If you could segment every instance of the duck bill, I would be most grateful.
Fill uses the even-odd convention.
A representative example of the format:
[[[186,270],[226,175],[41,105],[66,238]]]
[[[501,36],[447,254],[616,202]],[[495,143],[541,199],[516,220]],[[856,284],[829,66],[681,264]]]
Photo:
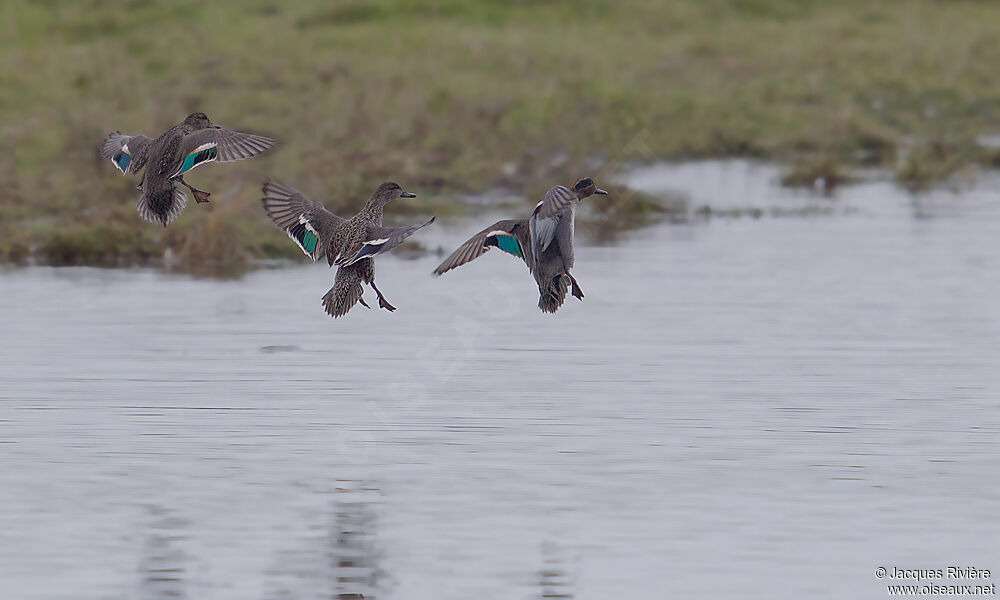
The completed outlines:
[[[218,129],[222,129],[222,126],[221,126],[217,124],[213,123],[208,127]]]
[[[401,198],[413,198],[417,197],[416,194],[408,192],[402,192],[400,195]]]
[[[596,189],[595,189],[594,193],[598,195],[608,195],[608,192],[602,189],[598,188]]]

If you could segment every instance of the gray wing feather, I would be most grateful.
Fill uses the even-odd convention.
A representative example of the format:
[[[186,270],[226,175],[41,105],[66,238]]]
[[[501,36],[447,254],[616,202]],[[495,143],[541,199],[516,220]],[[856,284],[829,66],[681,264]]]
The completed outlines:
[[[559,220],[559,216],[556,216],[544,219],[537,219],[533,217],[530,221],[530,228],[533,249],[537,255],[545,251],[549,246],[554,238]]]
[[[215,142],[218,153],[215,161],[226,162],[247,159],[263,152],[276,144],[276,140],[264,136],[223,129],[210,128],[196,131],[184,137],[180,151],[181,156],[186,156],[202,145]]]
[[[121,170],[121,166],[114,160],[116,156],[127,144],[128,148],[129,162],[123,173],[135,174],[145,166],[150,139],[146,135],[129,136],[116,131],[108,135],[99,149],[100,156],[106,159],[112,160]]]
[[[326,252],[335,229],[346,220],[328,211],[320,202],[309,199],[294,188],[276,181],[268,180],[263,185],[264,196],[261,201],[265,212],[278,228],[293,236],[293,229],[303,224],[304,219],[319,235],[319,240],[314,251],[309,255],[315,260],[321,258]]]
[[[531,235],[534,250],[537,255],[548,248],[555,236],[557,228],[565,213],[574,208],[578,198],[576,194],[564,186],[558,185],[551,188],[536,206],[530,219]]]
[[[496,222],[471,237],[450,255],[434,270],[434,274],[439,275],[472,261],[486,253],[492,247],[486,245],[487,238],[494,232],[501,231],[513,234],[517,238],[522,250],[522,257],[530,269],[532,265],[531,251],[529,245],[529,227],[527,219],[511,219]]]
[[[535,208],[532,214],[532,218],[545,219],[561,214],[570,207],[574,205],[578,200],[576,193],[561,185],[557,185],[549,189]]]
[[[347,254],[341,258],[340,263],[346,265],[352,265],[360,260],[386,252],[401,244],[404,240],[420,229],[434,222],[435,217],[431,217],[428,221],[420,225],[388,228],[377,226],[369,226],[366,231],[365,239],[360,247],[356,252]]]

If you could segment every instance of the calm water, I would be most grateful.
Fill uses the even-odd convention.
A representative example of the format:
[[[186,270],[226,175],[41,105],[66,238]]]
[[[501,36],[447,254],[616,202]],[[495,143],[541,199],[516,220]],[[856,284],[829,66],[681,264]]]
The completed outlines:
[[[429,274],[439,258],[378,260],[379,285],[398,312],[356,310],[334,322],[319,307],[334,274],[320,264],[256,272],[239,281],[194,280],[150,271],[36,268],[0,271],[0,576],[5,598],[58,600],[141,598],[242,599],[379,598],[411,599],[612,598],[885,598],[875,567],[938,568],[953,565],[1000,570],[997,467],[1000,448],[1000,185],[991,177],[960,193],[938,192],[915,199],[882,182],[844,189],[831,199],[773,188],[774,170],[737,162],[638,170],[629,177],[637,188],[687,194],[692,212],[701,206],[781,209],[782,217],[700,220],[640,230],[611,246],[579,248],[575,274],[587,296],[550,317],[537,312],[537,291],[523,266],[497,252],[435,281]],[[428,240],[451,248],[478,226],[436,227]]]

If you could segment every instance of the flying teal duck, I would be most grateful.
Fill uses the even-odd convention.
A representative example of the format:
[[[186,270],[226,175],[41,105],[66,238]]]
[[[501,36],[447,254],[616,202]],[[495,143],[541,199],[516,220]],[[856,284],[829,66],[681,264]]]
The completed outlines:
[[[492,246],[523,259],[538,284],[540,295],[538,307],[544,312],[553,314],[562,306],[570,286],[575,297],[582,300],[585,294],[569,271],[574,266],[574,223],[576,206],[584,199],[594,194],[607,195],[606,191],[599,189],[591,178],[586,177],[577,181],[571,189],[558,185],[551,188],[537,205],[528,219],[498,221],[471,237],[442,262],[434,271],[437,276],[484,255]]]
[[[397,246],[416,231],[432,223],[434,216],[421,225],[402,227],[382,227],[383,209],[389,202],[398,198],[413,198],[417,195],[404,191],[397,183],[389,182],[381,184],[370,197],[361,211],[347,220],[330,212],[319,202],[311,200],[290,186],[270,180],[264,183],[262,204],[266,212],[277,227],[285,231],[304,253],[314,261],[326,256],[329,266],[339,266],[333,287],[323,296],[323,304],[327,313],[336,318],[344,315],[358,302],[368,307],[362,297],[362,282],[369,284],[378,296],[379,306],[390,311],[395,310],[375,285],[374,260],[376,256]]]
[[[175,185],[179,183],[191,190],[197,203],[208,202],[210,193],[195,189],[184,180],[184,175],[197,166],[211,162],[226,162],[250,158],[272,147],[276,142],[272,138],[224,129],[212,123],[205,113],[192,113],[182,122],[172,127],[155,139],[150,139],[144,135],[130,136],[115,132],[107,136],[100,149],[101,156],[112,161],[123,174],[136,174],[146,166],[139,188],[143,192],[136,206],[139,213],[147,222],[160,223],[165,227],[183,211],[187,202],[186,193]]]

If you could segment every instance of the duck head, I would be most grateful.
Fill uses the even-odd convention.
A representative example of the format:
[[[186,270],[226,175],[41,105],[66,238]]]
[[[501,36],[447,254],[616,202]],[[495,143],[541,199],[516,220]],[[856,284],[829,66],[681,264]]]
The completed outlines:
[[[371,196],[368,202],[383,206],[398,198],[415,198],[416,194],[411,193],[404,191],[396,182],[385,182],[380,185]]]
[[[572,187],[573,190],[581,200],[594,194],[601,195],[607,195],[608,192],[597,187],[592,178],[588,177],[585,177],[578,180]]]
[[[183,124],[195,130],[198,130],[210,128],[221,128],[221,127],[212,123],[205,113],[200,112],[196,112],[191,114],[184,120]]]

